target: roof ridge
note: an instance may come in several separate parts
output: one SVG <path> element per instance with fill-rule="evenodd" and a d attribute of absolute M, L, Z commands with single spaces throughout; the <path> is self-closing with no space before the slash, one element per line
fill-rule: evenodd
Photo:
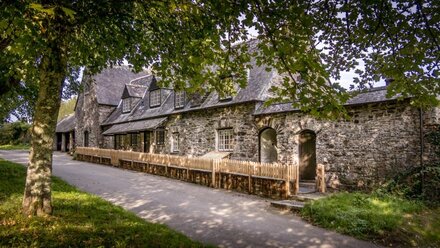
<path fill-rule="evenodd" d="M 149 77 L 154 76 L 154 74 L 151 74 L 143 76 L 136 78 L 135 78 L 131 80 L 130 80 L 128 84 L 132 84 L 131 83 L 140 79 L 146 78 Z"/>

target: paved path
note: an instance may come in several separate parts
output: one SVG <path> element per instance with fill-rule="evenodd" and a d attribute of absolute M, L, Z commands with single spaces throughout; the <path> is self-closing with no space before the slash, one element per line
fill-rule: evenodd
<path fill-rule="evenodd" d="M 292 214 L 283 214 L 270 207 L 268 200 L 254 196 L 219 190 L 158 176 L 135 172 L 89 163 L 72 160 L 70 156 L 56 152 L 54 156 L 53 174 L 85 191 L 93 193 L 115 204 L 119 205 L 145 219 L 152 222 L 163 223 L 174 229 L 179 231 L 196 240 L 225 247 L 357 247 L 376 247 L 372 244 L 310 225 Z M 19 151 L 0 151 L 0 157 L 23 164 L 27 163 L 27 152 Z"/>

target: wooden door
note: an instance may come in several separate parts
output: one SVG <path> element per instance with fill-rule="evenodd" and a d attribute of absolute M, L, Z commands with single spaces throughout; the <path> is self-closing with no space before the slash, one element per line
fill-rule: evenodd
<path fill-rule="evenodd" d="M 305 131 L 299 134 L 299 164 L 300 180 L 315 180 L 316 172 L 316 134 L 312 131 Z"/>

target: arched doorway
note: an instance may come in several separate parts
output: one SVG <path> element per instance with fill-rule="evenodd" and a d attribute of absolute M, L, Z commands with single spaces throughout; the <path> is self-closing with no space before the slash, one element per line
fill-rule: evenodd
<path fill-rule="evenodd" d="M 276 162 L 278 161 L 277 144 L 277 136 L 276 131 L 272 128 L 266 128 L 260 132 L 259 139 L 259 156 L 260 162 L 267 163 L 271 163 Z"/>
<path fill-rule="evenodd" d="M 299 135 L 299 168 L 300 180 L 315 180 L 316 172 L 316 135 L 314 131 L 308 130 L 303 130 Z"/>

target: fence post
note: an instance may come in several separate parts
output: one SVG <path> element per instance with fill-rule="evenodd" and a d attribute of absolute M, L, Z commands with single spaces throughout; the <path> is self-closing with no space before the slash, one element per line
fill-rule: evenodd
<path fill-rule="evenodd" d="M 325 168 L 323 164 L 318 164 L 316 170 L 317 174 L 316 187 L 319 193 L 325 193 L 326 189 L 325 176 Z"/>
<path fill-rule="evenodd" d="M 168 167 L 170 164 L 170 159 L 168 153 L 165 158 L 166 158 L 165 165 L 165 175 L 168 176 Z"/>
<path fill-rule="evenodd" d="M 189 180 L 189 169 L 190 165 L 189 167 L 189 161 L 188 163 L 189 159 L 187 156 L 185 159 L 185 166 L 187 169 L 186 178 L 188 182 Z"/>
<path fill-rule="evenodd" d="M 295 195 L 298 194 L 299 190 L 299 179 L 300 181 L 299 174 L 299 166 L 300 165 L 296 164 L 294 170 L 295 168 L 295 188 L 294 193 Z"/>
<path fill-rule="evenodd" d="M 211 184 L 213 188 L 216 188 L 216 174 L 215 176 L 216 172 L 216 160 L 214 159 L 211 160 L 212 177 L 212 182 Z"/>
<path fill-rule="evenodd" d="M 252 164 L 250 162 L 248 165 L 248 193 L 251 194 L 252 194 L 252 180 L 253 168 L 254 168 Z"/>
<path fill-rule="evenodd" d="M 290 194 L 290 173 L 291 167 L 288 163 L 286 166 L 286 170 L 285 179 L 286 177 L 285 184 L 285 198 L 289 198 Z"/>

